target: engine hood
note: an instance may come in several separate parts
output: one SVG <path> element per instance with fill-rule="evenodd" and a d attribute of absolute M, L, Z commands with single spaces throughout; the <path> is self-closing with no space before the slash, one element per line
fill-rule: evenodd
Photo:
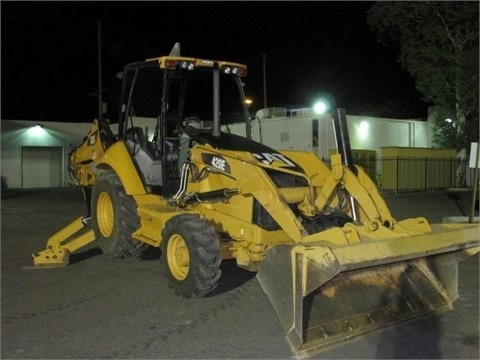
<path fill-rule="evenodd" d="M 260 162 L 270 165 L 274 163 L 281 167 L 287 167 L 294 171 L 298 171 L 303 172 L 300 166 L 286 156 L 275 150 L 265 145 L 239 135 L 221 132 L 219 137 L 213 136 L 210 131 L 203 130 L 189 129 L 186 133 L 195 141 L 203 145 L 207 144 L 218 150 L 226 150 L 246 152 L 250 153 Z"/>

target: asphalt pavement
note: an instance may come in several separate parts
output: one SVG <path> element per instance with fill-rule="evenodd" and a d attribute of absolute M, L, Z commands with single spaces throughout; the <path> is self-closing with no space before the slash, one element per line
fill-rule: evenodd
<path fill-rule="evenodd" d="M 294 358 L 284 337 L 283 328 L 254 274 L 237 268 L 232 260 L 221 263 L 222 275 L 218 288 L 206 298 L 184 299 L 176 297 L 163 278 L 157 252 L 144 260 L 117 260 L 104 257 L 94 245 L 72 255 L 70 265 L 62 268 L 49 269 L 33 268 L 32 254 L 44 248 L 49 237 L 64 226 L 85 213 L 86 209 L 81 191 L 73 188 L 2 191 L 1 215 L 1 359 L 287 359 Z M 475 254 L 459 265 L 459 297 L 451 311 L 380 330 L 313 357 L 321 359 L 396 359 L 400 358 L 445 359 L 479 359 L 479 255 Z M 394 217 L 399 220 L 409 217 L 425 216 L 430 222 L 441 222 L 443 217 L 468 215 L 471 208 L 471 192 L 441 192 L 395 194 L 387 193 L 384 197 Z"/>

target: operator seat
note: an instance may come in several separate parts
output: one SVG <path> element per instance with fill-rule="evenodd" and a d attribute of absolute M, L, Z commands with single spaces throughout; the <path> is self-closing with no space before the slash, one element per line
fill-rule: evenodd
<path fill-rule="evenodd" d="M 144 134 L 143 129 L 140 127 L 132 127 L 128 129 L 127 128 L 126 134 L 125 136 L 127 140 L 129 140 L 138 145 L 142 150 L 147 151 L 147 139 Z"/>
<path fill-rule="evenodd" d="M 141 127 L 132 127 L 126 130 L 125 136 L 126 142 L 130 150 L 149 192 L 160 193 L 162 190 L 163 181 L 162 180 L 162 165 L 159 158 L 154 158 L 151 150 L 148 145 L 149 143 Z"/>

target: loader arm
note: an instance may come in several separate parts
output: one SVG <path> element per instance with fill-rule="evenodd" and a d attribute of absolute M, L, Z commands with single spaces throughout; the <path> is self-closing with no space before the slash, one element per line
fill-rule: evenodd
<path fill-rule="evenodd" d="M 332 176 L 327 180 L 326 185 L 322 187 L 315 201 L 315 208 L 322 209 L 329 205 L 329 201 L 335 194 L 340 186 L 346 190 L 349 195 L 357 202 L 359 208 L 357 210 L 362 212 L 358 223 L 371 224 L 374 228 L 378 227 L 378 222 L 390 229 L 396 222 L 374 183 L 361 167 L 356 166 L 356 170 L 357 174 L 354 174 L 348 167 L 341 163 L 341 154 L 335 154 L 331 156 L 332 172 Z"/>
<path fill-rule="evenodd" d="M 331 156 L 331 173 L 332 175 L 321 189 L 319 195 L 315 201 L 316 208 L 323 209 L 327 204 L 328 199 L 332 198 L 333 194 L 337 191 L 339 186 L 345 189 L 350 205 L 350 213 L 355 223 L 360 224 L 364 224 L 375 230 L 380 224 L 388 228 L 392 228 L 396 221 L 392 216 L 385 202 L 380 195 L 375 184 L 361 167 L 353 164 L 349 137 L 345 111 L 344 109 L 337 109 L 333 112 L 332 121 L 335 134 L 338 153 Z"/>

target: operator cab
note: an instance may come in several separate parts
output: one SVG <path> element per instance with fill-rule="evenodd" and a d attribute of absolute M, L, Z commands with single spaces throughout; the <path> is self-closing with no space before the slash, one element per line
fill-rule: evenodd
<path fill-rule="evenodd" d="M 180 57 L 178 51 L 175 54 L 130 64 L 125 67 L 122 76 L 122 89 L 118 137 L 126 142 L 148 192 L 170 197 L 178 191 L 179 187 L 182 164 L 189 161 L 188 150 L 192 145 L 192 139 L 183 131 L 187 126 L 204 129 L 214 137 L 221 137 L 220 124 L 248 121 L 248 111 L 245 101 L 242 78 L 247 74 L 246 66 L 235 63 Z"/>

